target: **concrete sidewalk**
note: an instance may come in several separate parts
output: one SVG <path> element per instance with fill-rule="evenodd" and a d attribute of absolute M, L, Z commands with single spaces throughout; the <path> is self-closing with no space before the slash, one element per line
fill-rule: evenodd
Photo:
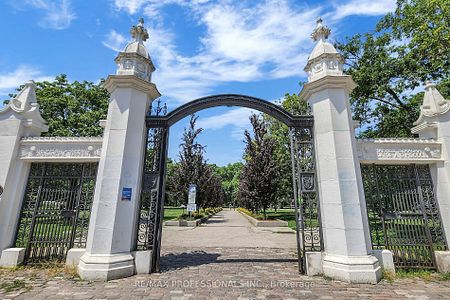
<path fill-rule="evenodd" d="M 163 227 L 162 242 L 162 249 L 178 247 L 185 248 L 217 247 L 232 248 L 273 248 L 296 249 L 296 238 L 293 230 L 288 230 L 285 228 L 258 228 L 254 226 L 244 217 L 238 211 L 226 209 L 222 211 L 208 220 L 207 222 L 196 228 L 180 227 Z"/>

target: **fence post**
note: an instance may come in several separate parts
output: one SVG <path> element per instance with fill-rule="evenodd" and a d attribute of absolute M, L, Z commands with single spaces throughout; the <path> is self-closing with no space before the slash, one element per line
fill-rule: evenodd
<path fill-rule="evenodd" d="M 15 236 L 28 175 L 30 164 L 26 162 L 21 161 L 18 157 L 20 150 L 20 142 L 21 138 L 39 136 L 43 132 L 49 130 L 40 114 L 35 92 L 35 85 L 33 81 L 25 83 L 23 88 L 15 98 L 11 99 L 7 105 L 0 110 L 0 184 L 3 188 L 3 193 L 0 197 L 0 255 L 6 248 L 13 247 L 15 240 Z M 3 257 L 0 264 L 10 265 Z"/>
<path fill-rule="evenodd" d="M 356 144 L 349 100 L 349 94 L 356 85 L 350 76 L 343 74 L 343 60 L 334 47 L 327 40 L 330 30 L 322 24 L 322 20 L 318 20 L 318 25 L 311 36 L 317 43 L 309 58 L 305 69 L 308 73 L 308 80 L 300 94 L 301 98 L 308 101 L 314 116 L 314 129 L 318 184 L 324 245 L 323 271 L 325 276 L 350 282 L 363 283 L 377 283 L 381 277 L 381 270 L 378 260 L 372 254 L 365 199 L 363 190 L 361 172 L 356 150 Z"/>
<path fill-rule="evenodd" d="M 151 76 L 154 68 L 143 43 L 149 36 L 141 21 L 138 26 L 133 26 L 131 33 L 135 39 L 115 58 L 118 65 L 117 75 L 110 75 L 104 84 L 110 93 L 107 121 L 104 133 L 103 144 L 90 220 L 86 251 L 79 261 L 78 272 L 82 279 L 91 280 L 109 280 L 133 275 L 135 271 L 135 262 L 132 255 L 136 242 L 136 226 L 139 213 L 140 187 L 146 138 L 146 116 L 149 110 L 150 103 L 160 95 L 155 86 L 151 81 Z"/>
<path fill-rule="evenodd" d="M 450 101 L 445 99 L 436 88 L 435 84 L 431 82 L 427 82 L 425 88 L 424 100 L 420 110 L 420 115 L 418 119 L 414 124 L 416 126 L 411 129 L 412 133 L 419 134 L 419 138 L 430 138 L 435 139 L 441 143 L 441 155 L 442 161 L 431 165 L 430 166 L 435 189 L 436 197 L 440 212 L 443 226 L 443 233 L 446 238 L 447 244 L 450 240 Z M 450 252 L 444 251 L 447 253 L 436 253 L 436 262 L 439 271 L 450 272 Z M 445 265 L 448 267 L 443 267 Z"/>

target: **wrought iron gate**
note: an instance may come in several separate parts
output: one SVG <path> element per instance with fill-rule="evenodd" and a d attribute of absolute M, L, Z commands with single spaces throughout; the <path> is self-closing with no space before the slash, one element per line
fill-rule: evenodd
<path fill-rule="evenodd" d="M 141 195 L 137 235 L 137 250 L 152 250 L 151 268 L 151 272 L 159 272 L 159 267 L 162 227 L 164 208 L 166 169 L 166 165 L 168 137 L 168 128 L 165 127 L 161 128 L 148 128 L 147 133 L 147 138 L 145 160 L 143 174 Z"/>
<path fill-rule="evenodd" d="M 317 180 L 316 175 L 316 166 L 313 135 L 313 128 L 311 123 L 311 126 L 294 127 L 290 129 L 291 145 L 291 152 L 293 179 L 294 197 L 296 221 L 297 246 L 299 262 L 299 270 L 303 275 L 306 271 L 306 252 L 319 252 L 323 250 L 322 233 L 320 214 L 320 207 L 316 185 Z"/>
<path fill-rule="evenodd" d="M 19 225 L 17 231 L 15 246 L 26 248 L 25 263 L 37 263 L 47 260 L 63 260 L 70 248 L 86 248 L 86 243 L 90 213 L 93 197 L 97 172 L 97 163 L 32 163 L 23 203 Z"/>
<path fill-rule="evenodd" d="M 148 126 L 146 136 L 144 164 L 138 222 L 137 229 L 137 242 L 136 249 L 139 251 L 152 250 L 151 267 L 151 272 L 159 272 L 160 268 L 160 252 L 161 244 L 162 226 L 164 215 L 165 188 L 166 174 L 166 163 L 168 152 L 168 140 L 169 128 L 166 123 L 158 123 Z M 159 100 L 155 108 L 149 111 L 157 116 L 164 115 L 167 113 L 167 106 L 162 106 Z"/>
<path fill-rule="evenodd" d="M 428 165 L 362 165 L 363 180 L 373 249 L 388 249 L 393 252 L 394 264 L 400 268 L 417 268 L 432 269 L 436 268 L 434 250 L 447 250 L 447 245 L 443 232 L 439 210 L 436 202 L 431 175 Z"/>
<path fill-rule="evenodd" d="M 321 251 L 323 247 L 321 237 L 321 227 L 318 197 L 316 190 L 315 167 L 313 140 L 313 116 L 292 115 L 283 108 L 267 101 L 248 96 L 228 94 L 205 97 L 187 103 L 183 105 L 166 115 L 166 108 L 160 108 L 160 102 L 152 115 L 147 116 L 147 139 L 142 183 L 139 215 L 137 227 L 137 235 L 136 250 L 152 250 L 151 272 L 159 272 L 159 267 L 161 239 L 165 194 L 166 166 L 168 139 L 169 127 L 184 117 L 203 109 L 219 106 L 240 106 L 255 109 L 268 114 L 287 125 L 291 131 L 291 141 L 294 190 L 295 194 L 298 250 L 300 273 L 305 271 L 305 251 Z"/>

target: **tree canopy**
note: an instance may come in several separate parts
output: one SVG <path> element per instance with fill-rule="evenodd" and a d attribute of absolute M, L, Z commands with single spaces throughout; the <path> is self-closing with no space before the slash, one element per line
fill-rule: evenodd
<path fill-rule="evenodd" d="M 276 203 L 277 198 L 278 176 L 280 173 L 279 165 L 275 159 L 276 142 L 269 133 L 267 123 L 257 115 L 252 114 L 250 118 L 253 130 L 253 137 L 249 131 L 245 130 L 245 148 L 244 157 L 245 163 L 242 170 L 239 183 L 238 194 L 238 201 L 239 205 L 244 207 L 253 211 L 262 211 L 265 219 L 267 208 Z"/>
<path fill-rule="evenodd" d="M 204 157 L 205 147 L 197 142 L 197 138 L 202 132 L 203 128 L 196 128 L 196 124 L 197 116 L 192 115 L 189 122 L 189 127 L 185 128 L 180 146 L 179 158 L 179 162 L 169 167 L 168 187 L 167 188 L 171 199 L 177 199 L 173 201 L 186 205 L 188 197 L 188 189 L 190 184 L 197 184 L 197 191 L 196 202 L 198 208 L 217 207 L 223 204 L 224 193 L 220 179 L 216 174 L 211 166 L 209 165 Z"/>
<path fill-rule="evenodd" d="M 360 120 L 365 130 L 362 135 L 372 137 L 394 137 L 411 136 L 410 129 L 418 114 L 418 109 L 421 103 L 420 98 L 416 96 L 427 79 L 445 84 L 450 74 L 450 5 L 450 1 L 430 0 L 398 0 L 396 10 L 386 15 L 378 22 L 374 31 L 364 34 L 357 34 L 343 42 L 337 42 L 336 47 L 343 55 L 346 60 L 346 72 L 352 76 L 358 86 L 351 94 L 354 118 Z"/>
<path fill-rule="evenodd" d="M 98 136 L 102 134 L 103 130 L 100 126 L 99 121 L 106 118 L 108 106 L 109 93 L 101 86 L 101 82 L 97 84 L 92 82 L 85 81 L 79 82 L 80 81 L 69 82 L 66 75 L 62 74 L 56 77 L 54 81 L 48 81 L 36 82 L 36 90 L 37 100 L 40 106 L 40 111 L 43 118 L 47 121 L 49 128 L 48 132 L 41 134 L 44 136 Z M 19 86 L 18 90 L 23 88 Z M 13 97 L 16 95 L 9 95 Z"/>

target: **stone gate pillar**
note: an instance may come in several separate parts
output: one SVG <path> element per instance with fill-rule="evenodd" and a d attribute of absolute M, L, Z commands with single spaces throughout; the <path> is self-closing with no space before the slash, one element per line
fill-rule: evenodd
<path fill-rule="evenodd" d="M 0 255 L 5 248 L 13 247 L 15 240 L 15 235 L 16 231 L 29 170 L 30 163 L 21 161 L 18 157 L 20 146 L 20 141 L 22 137 L 35 137 L 48 130 L 46 123 L 42 118 L 40 114 L 35 92 L 35 85 L 33 81 L 29 81 L 14 99 L 11 99 L 9 103 L 2 109 L 0 109 L 0 185 L 4 189 L 3 193 L 0 197 Z M 2 265 L 5 260 L 1 260 Z"/>
<path fill-rule="evenodd" d="M 138 215 L 141 177 L 143 169 L 143 158 L 146 140 L 145 136 L 146 130 L 145 119 L 152 101 L 160 96 L 155 85 L 151 81 L 151 75 L 154 68 L 143 42 L 149 37 L 141 19 L 138 25 L 132 27 L 131 32 L 134 39 L 116 59 L 118 66 L 117 75 L 109 76 L 104 85 L 111 94 L 109 101 L 108 114 L 104 135 L 102 153 L 99 165 L 97 180 L 91 215 L 86 252 L 80 259 L 78 267 L 78 272 L 82 279 L 93 280 L 107 280 L 134 275 L 134 260 L 131 253 L 135 246 L 136 236 L 136 219 Z"/>
<path fill-rule="evenodd" d="M 430 167 L 435 188 L 436 197 L 439 207 L 444 232 L 447 242 L 450 242 L 450 100 L 445 100 L 432 82 L 426 82 L 424 98 L 419 118 L 414 124 L 416 126 L 411 129 L 412 133 L 419 134 L 419 138 L 435 139 L 441 143 L 441 152 L 442 161 L 432 165 Z M 444 272 L 450 272 L 450 252 L 444 253 L 436 253 L 436 258 L 438 266 L 438 270 Z M 443 260 L 447 261 L 445 270 L 439 262 Z M 437 256 L 440 255 L 445 255 L 445 258 Z"/>
<path fill-rule="evenodd" d="M 381 269 L 377 259 L 373 256 L 368 226 L 367 214 L 360 167 L 356 151 L 356 144 L 349 100 L 349 94 L 356 85 L 350 76 L 343 74 L 343 59 L 337 52 L 333 45 L 326 41 L 331 31 L 319 19 L 317 28 L 313 32 L 312 37 L 317 43 L 308 60 L 305 70 L 308 74 L 308 82 L 300 93 L 300 97 L 308 101 L 314 116 L 314 138 L 316 153 L 318 183 L 324 244 L 323 271 L 325 276 L 350 282 L 369 283 L 377 283 L 381 277 Z"/>

